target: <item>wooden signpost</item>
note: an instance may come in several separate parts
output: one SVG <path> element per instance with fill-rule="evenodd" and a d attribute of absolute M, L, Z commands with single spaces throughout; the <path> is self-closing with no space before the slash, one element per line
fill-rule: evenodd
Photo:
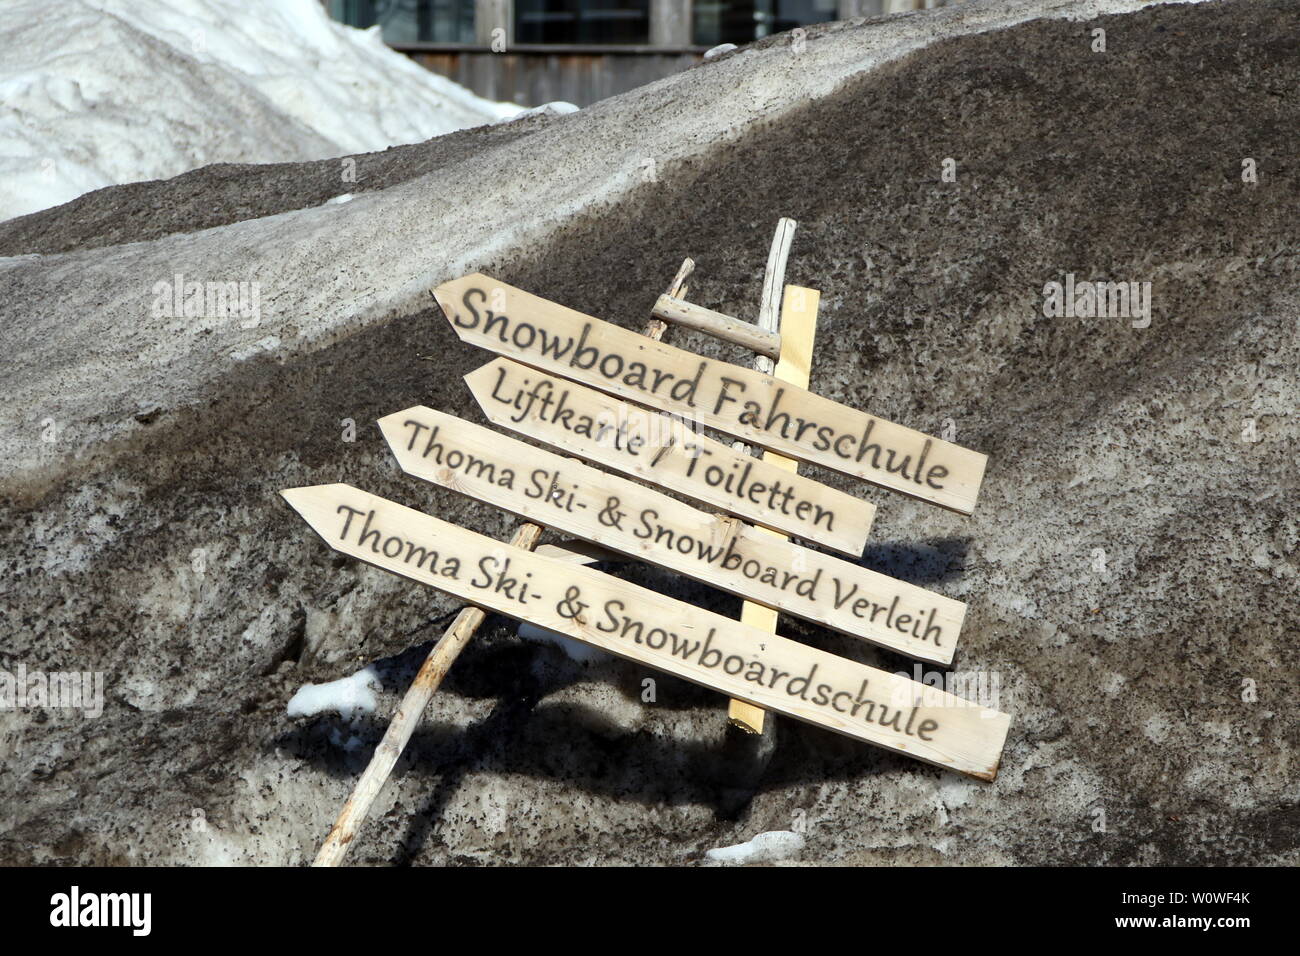
<path fill-rule="evenodd" d="M 749 702 L 942 767 L 987 780 L 995 776 L 1010 717 L 925 685 L 763 632 L 736 621 L 583 566 L 560 561 L 508 545 L 352 487 L 338 484 L 285 490 L 282 495 L 332 548 L 508 616 L 522 619 Z"/>
<path fill-rule="evenodd" d="M 691 429 L 680 420 L 625 402 L 609 395 L 505 359 L 497 359 L 464 377 L 470 391 L 489 421 L 579 458 L 656 484 L 755 523 L 857 557 L 863 553 L 875 511 L 873 504 L 800 476 L 767 460 L 755 459 Z"/>
<path fill-rule="evenodd" d="M 848 407 L 750 369 L 702 357 L 688 351 L 645 340 L 643 336 L 508 285 L 489 276 L 477 273 L 438 285 L 434 295 L 460 339 L 537 368 L 687 418 L 802 461 L 818 464 L 965 514 L 972 514 L 986 465 L 986 456 Z"/>
<path fill-rule="evenodd" d="M 687 301 L 688 258 L 641 336 L 477 274 L 442 284 L 434 295 L 460 338 L 503 355 L 465 378 L 489 421 L 591 463 L 568 459 L 434 409 L 418 406 L 381 418 L 380 428 L 405 472 L 526 517 L 508 545 L 342 483 L 286 490 L 282 494 L 332 548 L 470 602 L 427 657 L 316 858 L 317 866 L 340 863 L 443 677 L 490 610 L 526 621 L 727 694 L 733 723 L 757 732 L 767 709 L 964 774 L 991 781 L 996 773 L 1011 718 L 941 690 L 776 636 L 777 611 L 787 612 L 925 661 L 950 664 L 966 608 L 962 603 L 788 540 L 789 535 L 857 558 L 874 517 L 873 505 L 797 474 L 797 461 L 815 462 L 966 514 L 974 508 L 986 457 L 817 396 L 808 390 L 818 293 L 782 283 L 794 223 L 782 219 L 769 258 L 757 326 Z M 611 553 L 665 566 L 746 599 L 739 621 L 675 600 L 586 566 Z M 756 351 L 756 369 L 715 361 L 658 343 L 666 328 L 663 318 Z M 769 449 L 760 459 L 701 434 L 690 425 L 706 425 Z M 575 545 L 536 545 L 544 525 L 578 537 Z M 725 512 L 715 515 L 629 478 L 649 482 Z"/>
<path fill-rule="evenodd" d="M 771 370 L 774 379 L 807 389 L 810 381 L 812 355 L 820 293 L 815 290 L 787 286 L 779 317 L 781 328 L 779 360 Z M 765 711 L 744 700 L 731 699 L 728 706 L 728 717 L 732 724 L 750 734 L 762 734 L 765 724 Z M 776 634 L 778 619 L 776 609 L 746 600 L 742 608 L 741 622 L 769 633 Z M 763 464 L 789 473 L 797 481 L 798 462 L 772 451 L 762 453 Z M 756 360 L 756 367 L 762 372 L 771 359 L 767 357 Z M 785 538 L 778 530 L 762 529 L 777 539 Z"/>
<path fill-rule="evenodd" d="M 917 658 L 941 664 L 950 664 L 965 611 L 963 603 L 767 534 L 732 517 L 711 515 L 653 489 L 525 444 L 490 430 L 421 405 L 382 418 L 378 423 L 403 471 L 626 555 L 666 567 L 729 592 Z"/>

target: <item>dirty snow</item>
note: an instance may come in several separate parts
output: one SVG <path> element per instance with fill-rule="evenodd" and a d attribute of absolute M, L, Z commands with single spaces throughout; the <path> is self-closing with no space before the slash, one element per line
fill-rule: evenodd
<path fill-rule="evenodd" d="M 595 662 L 608 657 L 607 653 L 594 646 L 554 631 L 525 622 L 520 622 L 517 633 L 520 637 L 531 642 L 551 645 L 558 648 L 573 661 L 584 664 Z"/>
<path fill-rule="evenodd" d="M 331 21 L 317 0 L 267 0 L 238 6 L 215 0 L 6 0 L 0 24 L 0 220 L 37 211 L 109 185 L 170 177 L 210 163 L 301 161 L 378 150 L 516 116 L 521 107 L 485 100 L 384 46 L 376 29 L 361 31 Z"/>
<path fill-rule="evenodd" d="M 507 116 L 497 122 L 505 122 L 535 116 L 541 116 L 552 117 L 565 115 L 576 112 L 580 109 L 577 105 L 566 101 L 552 101 L 524 111 L 515 115 Z"/>
<path fill-rule="evenodd" d="M 708 850 L 706 856 L 710 861 L 729 864 L 752 864 L 778 862 L 796 857 L 804 848 L 804 838 L 801 834 L 791 831 L 770 831 L 759 834 L 747 842 L 729 847 Z"/>

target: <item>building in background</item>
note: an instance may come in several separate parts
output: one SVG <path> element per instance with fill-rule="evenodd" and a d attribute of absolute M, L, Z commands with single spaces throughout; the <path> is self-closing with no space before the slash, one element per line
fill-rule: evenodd
<path fill-rule="evenodd" d="M 700 60 L 707 49 L 722 43 L 744 44 L 771 34 L 821 22 L 946 5 L 960 0 L 323 0 L 335 19 L 356 27 L 380 26 L 385 42 L 429 68 L 486 97 L 530 106 L 561 99 L 583 106 L 687 68 Z"/>

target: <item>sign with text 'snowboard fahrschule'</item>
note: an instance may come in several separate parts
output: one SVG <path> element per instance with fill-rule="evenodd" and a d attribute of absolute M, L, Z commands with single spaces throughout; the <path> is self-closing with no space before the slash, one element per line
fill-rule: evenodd
<path fill-rule="evenodd" d="M 704 357 L 659 342 L 508 285 L 477 272 L 438 286 L 434 295 L 458 336 L 465 341 L 545 371 L 693 420 L 796 459 L 836 470 L 965 514 L 973 513 L 987 462 L 984 455 L 848 407 L 750 369 Z"/>

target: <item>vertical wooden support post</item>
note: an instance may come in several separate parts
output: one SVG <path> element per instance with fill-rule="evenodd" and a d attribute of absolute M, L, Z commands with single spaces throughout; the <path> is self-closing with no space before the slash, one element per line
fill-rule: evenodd
<path fill-rule="evenodd" d="M 766 264 L 757 325 L 767 331 L 782 333 L 782 292 L 788 257 L 797 225 L 795 220 L 784 217 L 778 221 Z M 732 698 L 729 704 L 729 717 L 736 726 L 753 733 L 762 733 L 764 711 Z M 771 612 L 770 628 L 765 626 L 766 618 L 755 609 L 760 607 L 745 601 L 742 612 L 742 621 L 775 633 L 777 613 Z M 774 373 L 775 363 L 769 356 L 759 355 L 754 360 L 754 370 L 770 375 Z M 753 453 L 748 444 L 738 441 L 733 444 L 734 448 L 746 454 Z M 747 618 L 745 614 L 758 615 L 754 621 Z"/>
<path fill-rule="evenodd" d="M 808 388 L 820 293 L 816 290 L 786 285 L 784 302 L 781 312 L 781 357 L 773 374 L 776 379 L 804 388 Z M 733 699 L 729 703 L 729 720 L 743 730 L 757 734 L 763 731 L 765 711 L 748 703 Z M 742 608 L 742 622 L 770 633 L 776 633 L 778 611 L 749 601 Z M 798 469 L 797 461 L 767 450 L 762 459 L 793 473 Z M 761 532 L 783 539 L 787 537 L 765 528 L 758 528 Z"/>
<path fill-rule="evenodd" d="M 649 0 L 649 37 L 650 45 L 656 47 L 686 47 L 693 44 L 692 0 Z"/>

